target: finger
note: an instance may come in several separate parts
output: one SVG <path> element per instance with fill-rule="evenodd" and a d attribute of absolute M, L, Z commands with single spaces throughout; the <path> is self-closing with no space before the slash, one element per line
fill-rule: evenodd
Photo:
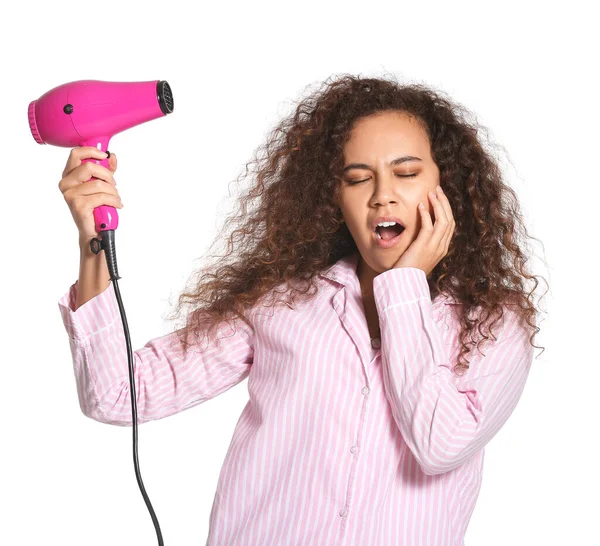
<path fill-rule="evenodd" d="M 454 220 L 452 211 L 449 200 L 443 191 L 439 191 L 437 194 L 438 199 L 444 210 L 449 223 L 452 223 Z"/>
<path fill-rule="evenodd" d="M 433 225 L 432 221 L 431 216 L 424 203 L 420 203 L 418 208 L 420 213 L 421 219 L 421 227 L 418 235 L 415 241 L 420 239 L 427 239 L 433 231 Z"/>
<path fill-rule="evenodd" d="M 438 199 L 443 207 L 446 213 L 446 217 L 448 218 L 448 225 L 447 230 L 443 239 L 444 249 L 445 247 L 446 253 L 455 230 L 456 223 L 453 215 L 451 206 L 449 200 L 444 192 L 438 192 Z"/>
<path fill-rule="evenodd" d="M 448 224 L 448 228 L 444 234 L 441 241 L 441 246 L 445 255 L 447 253 L 450 243 L 451 240 L 454 233 L 454 226 L 453 222 L 452 222 Z"/>
<path fill-rule="evenodd" d="M 67 200 L 70 210 L 75 211 L 75 215 L 82 216 L 83 212 L 84 211 L 93 209 L 103 205 L 118 208 L 123 208 L 124 206 L 119 196 L 98 192 L 84 198 L 78 195 L 74 196 L 69 196 Z"/>
<path fill-rule="evenodd" d="M 92 196 L 97 194 L 108 195 L 116 198 L 120 200 L 120 196 L 116 188 L 105 182 L 100 180 L 95 180 L 95 181 L 84 184 L 74 188 L 69 189 L 64 192 L 64 197 L 67 202 L 82 198 L 88 199 Z"/>
<path fill-rule="evenodd" d="M 447 222 L 449 221 L 446 207 L 443 205 L 446 204 L 442 201 L 440 192 L 436 189 L 430 193 L 434 207 L 434 211 L 436 214 L 436 221 L 438 218 Z"/>
<path fill-rule="evenodd" d="M 437 241 L 438 245 L 441 241 L 446 233 L 449 222 L 445 210 L 440 201 L 435 194 L 435 191 L 430 191 L 428 194 L 429 199 L 431 200 L 434 211 L 435 219 L 433 238 Z"/>
<path fill-rule="evenodd" d="M 119 193 L 116 187 L 108 182 L 100 179 L 95 179 L 89 182 L 81 183 L 69 189 L 74 189 L 74 191 L 79 195 L 89 195 L 100 192 L 104 193 L 108 193 L 119 196 Z"/>
<path fill-rule="evenodd" d="M 111 172 L 115 172 L 117 168 L 117 157 L 115 153 L 111 152 L 110 153 L 110 158 L 108 158 L 108 167 Z"/>
<path fill-rule="evenodd" d="M 82 184 L 94 182 L 94 179 L 103 181 L 114 186 L 116 186 L 112 172 L 107 168 L 92 161 L 84 163 L 77 167 L 68 175 L 59 182 L 59 190 L 64 193 L 67 190 Z"/>
<path fill-rule="evenodd" d="M 96 148 L 91 146 L 82 146 L 71 149 L 71 151 L 62 175 L 63 178 L 69 174 L 73 170 L 82 164 L 82 160 L 90 158 L 99 160 L 106 159 L 107 155 Z"/>
<path fill-rule="evenodd" d="M 92 146 L 80 146 L 72 149 L 63 172 L 63 177 L 69 174 L 74 169 L 81 165 L 83 159 L 94 159 L 101 160 L 107 157 L 105 153 Z"/>

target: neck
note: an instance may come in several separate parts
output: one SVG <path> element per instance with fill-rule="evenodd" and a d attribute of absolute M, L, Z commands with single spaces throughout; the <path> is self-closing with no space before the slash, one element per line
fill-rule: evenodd
<path fill-rule="evenodd" d="M 370 303 L 374 301 L 373 284 L 373 280 L 376 275 L 377 277 L 377 272 L 370 268 L 363 259 L 362 256 L 359 256 L 356 273 L 361 287 L 362 296 L 364 301 Z"/>

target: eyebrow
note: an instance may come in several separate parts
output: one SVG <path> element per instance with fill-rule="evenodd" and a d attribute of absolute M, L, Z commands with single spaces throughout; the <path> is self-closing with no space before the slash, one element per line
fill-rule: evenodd
<path fill-rule="evenodd" d="M 420 161 L 422 159 L 414 156 L 403 156 L 395 159 L 390 162 L 390 166 L 396 166 L 401 164 L 405 162 L 417 160 Z M 353 163 L 346 166 L 342 171 L 342 174 L 351 169 L 366 169 L 375 170 L 371 166 L 361 163 Z"/>

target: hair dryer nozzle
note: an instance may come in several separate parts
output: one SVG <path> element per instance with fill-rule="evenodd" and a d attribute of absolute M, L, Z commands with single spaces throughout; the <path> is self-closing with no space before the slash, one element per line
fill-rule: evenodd
<path fill-rule="evenodd" d="M 167 81 L 162 80 L 157 82 L 157 94 L 158 100 L 161 110 L 165 115 L 173 112 L 174 106 L 173 95 L 170 87 Z"/>
<path fill-rule="evenodd" d="M 28 112 L 29 124 L 32 135 L 36 142 L 40 144 L 45 144 L 39 133 L 36 122 L 35 115 L 35 105 L 36 101 L 34 99 L 29 105 Z"/>

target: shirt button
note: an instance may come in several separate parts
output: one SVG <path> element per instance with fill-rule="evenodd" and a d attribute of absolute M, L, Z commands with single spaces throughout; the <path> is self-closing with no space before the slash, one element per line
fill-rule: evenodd
<path fill-rule="evenodd" d="M 350 452 L 354 454 L 356 452 L 357 448 L 357 446 L 353 446 L 350 448 Z"/>
<path fill-rule="evenodd" d="M 366 385 L 365 387 L 363 387 L 362 391 L 361 391 L 363 395 L 367 395 L 369 393 L 369 389 Z"/>
<path fill-rule="evenodd" d="M 381 341 L 379 337 L 377 337 L 371 339 L 371 346 L 376 349 L 377 349 L 381 347 Z"/>
<path fill-rule="evenodd" d="M 348 512 L 346 508 L 342 509 L 339 513 L 339 514 L 341 517 L 345 517 L 346 516 Z"/>

